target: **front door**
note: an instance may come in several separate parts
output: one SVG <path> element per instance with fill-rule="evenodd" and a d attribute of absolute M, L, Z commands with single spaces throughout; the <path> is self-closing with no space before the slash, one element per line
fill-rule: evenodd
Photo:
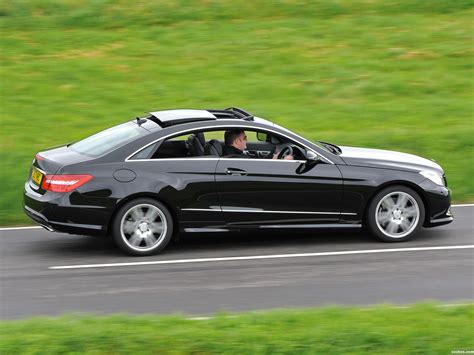
<path fill-rule="evenodd" d="M 270 227 L 289 225 L 333 224 L 339 221 L 342 202 L 343 184 L 341 174 L 337 166 L 332 164 L 322 163 L 306 168 L 306 161 L 296 160 L 248 159 L 221 158 L 218 163 L 216 171 L 216 186 L 225 222 L 234 225 L 246 225 L 261 224 Z"/>

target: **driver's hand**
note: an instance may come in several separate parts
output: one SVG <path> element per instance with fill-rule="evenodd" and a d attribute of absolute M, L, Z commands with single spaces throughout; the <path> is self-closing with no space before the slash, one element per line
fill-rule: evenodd
<path fill-rule="evenodd" d="M 294 156 L 292 155 L 288 155 L 283 158 L 285 160 L 294 160 Z"/>

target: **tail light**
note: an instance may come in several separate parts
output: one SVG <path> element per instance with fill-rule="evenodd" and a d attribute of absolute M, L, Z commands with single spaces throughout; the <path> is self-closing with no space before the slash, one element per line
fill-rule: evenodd
<path fill-rule="evenodd" d="M 42 185 L 42 189 L 54 192 L 58 192 L 62 193 L 69 192 L 83 185 L 92 179 L 94 177 L 91 175 L 46 175 L 43 179 Z"/>

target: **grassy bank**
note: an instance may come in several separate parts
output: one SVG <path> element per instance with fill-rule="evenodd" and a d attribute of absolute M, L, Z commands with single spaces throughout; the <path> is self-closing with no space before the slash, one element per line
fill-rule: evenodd
<path fill-rule="evenodd" d="M 433 158 L 445 168 L 455 201 L 474 201 L 474 182 L 472 46 L 472 1 L 435 0 L 422 2 L 403 0 L 381 1 L 358 0 L 324 1 L 165 1 L 159 2 L 97 1 L 78 2 L 45 0 L 5 2 L 0 3 L 1 147 L 0 151 L 2 191 L 0 198 L 0 225 L 27 222 L 21 210 L 22 186 L 35 153 L 45 148 L 76 140 L 104 128 L 134 117 L 146 110 L 177 107 L 216 108 L 234 105 L 287 126 L 312 139 L 321 139 L 338 144 L 393 149 Z"/>
<path fill-rule="evenodd" d="M 317 309 L 271 311 L 259 313 L 244 313 L 230 317 L 220 316 L 206 320 L 188 320 L 181 316 L 132 316 L 120 315 L 108 317 L 78 316 L 66 316 L 55 318 L 40 318 L 18 321 L 5 321 L 0 324 L 0 352 L 7 354 L 38 354 L 42 353 L 55 354 L 80 353 L 97 354 L 155 353 L 178 354 L 226 354 L 287 354 L 344 353 L 365 354 L 370 352 L 380 354 L 450 354 L 452 350 L 473 350 L 474 305 L 443 308 L 424 304 L 401 309 L 381 306 L 367 309 L 338 307 Z"/>

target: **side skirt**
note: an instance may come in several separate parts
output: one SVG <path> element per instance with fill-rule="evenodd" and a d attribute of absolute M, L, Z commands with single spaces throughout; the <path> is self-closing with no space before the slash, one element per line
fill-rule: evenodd
<path fill-rule="evenodd" d="M 358 229 L 362 228 L 362 224 L 338 224 L 333 224 L 274 224 L 255 226 L 248 226 L 242 227 L 245 229 L 253 229 L 251 228 L 260 229 Z M 224 232 L 236 231 L 242 228 L 236 227 L 230 229 L 226 228 L 208 228 L 205 227 L 201 228 L 184 228 L 184 232 L 191 233 L 201 233 Z"/>

